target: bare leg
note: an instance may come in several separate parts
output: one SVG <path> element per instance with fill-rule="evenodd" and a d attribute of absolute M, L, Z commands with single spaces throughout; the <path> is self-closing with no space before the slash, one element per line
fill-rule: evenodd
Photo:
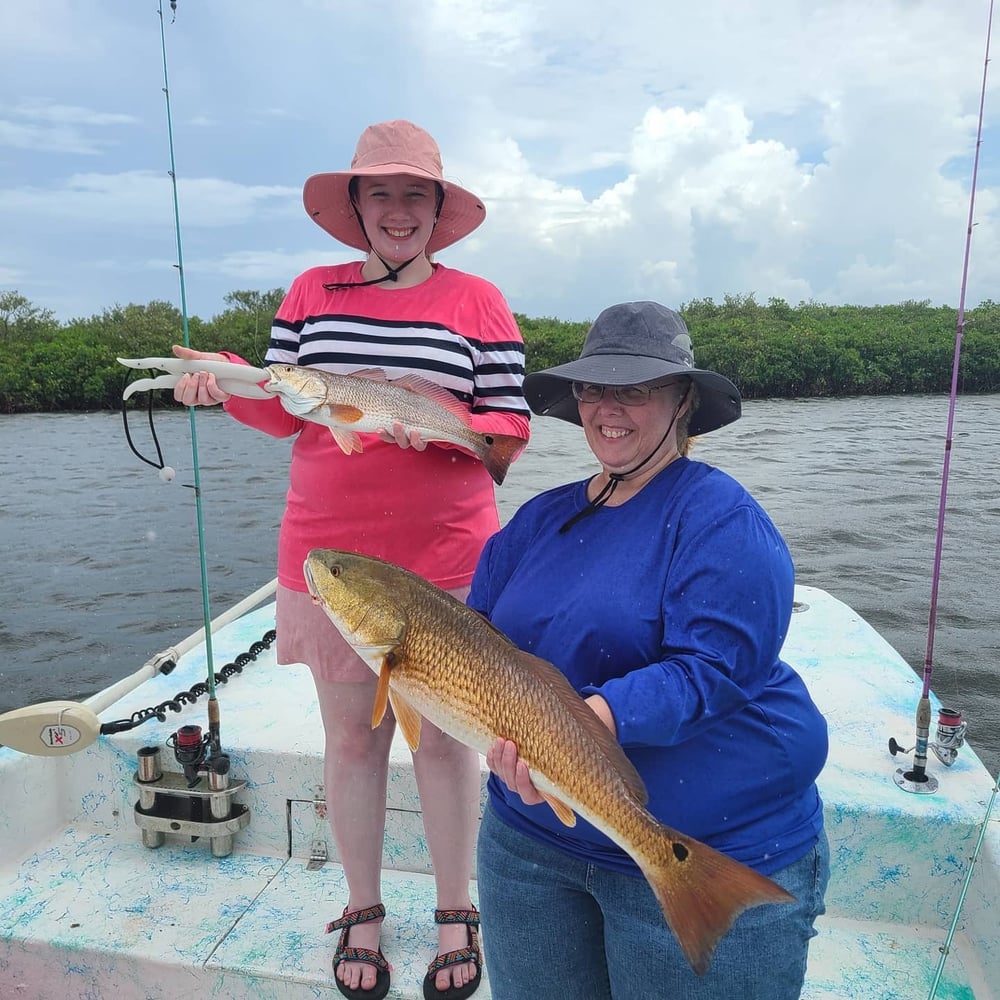
<path fill-rule="evenodd" d="M 381 870 L 384 833 L 389 752 L 395 724 L 389 712 L 375 731 L 370 728 L 376 680 L 373 673 L 369 682 L 331 682 L 314 678 L 326 737 L 324 769 L 325 792 L 329 819 L 349 888 L 348 909 L 352 911 L 381 902 Z M 368 963 L 344 962 L 337 969 L 337 978 L 351 989 L 372 989 L 376 980 L 376 968 Z M 350 929 L 348 942 L 351 947 L 379 950 L 381 921 L 356 925 Z"/>
<path fill-rule="evenodd" d="M 437 907 L 441 909 L 467 909 L 471 907 L 469 889 L 480 811 L 480 767 L 478 754 L 423 720 L 419 750 L 413 754 L 414 772 L 419 790 L 424 827 L 433 865 L 437 891 Z M 468 943 L 467 926 L 463 924 L 438 925 L 438 954 L 465 947 Z M 435 980 L 438 990 L 463 986 L 476 975 L 475 962 L 440 970 Z"/>

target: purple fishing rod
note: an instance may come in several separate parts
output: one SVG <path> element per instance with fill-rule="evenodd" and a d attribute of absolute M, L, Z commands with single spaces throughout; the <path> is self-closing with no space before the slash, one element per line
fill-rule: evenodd
<path fill-rule="evenodd" d="M 965 307 L 979 161 L 982 136 L 994 0 L 990 0 L 975 149 L 974 155 L 956 331 L 934 555 L 926 648 L 924 660 L 922 693 L 916 711 L 916 736 L 912 770 L 897 769 L 893 778 L 898 785 L 908 791 L 927 794 L 937 791 L 937 780 L 926 771 L 931 721 L 930 693 L 933 670 L 933 649 L 936 624 L 941 561 L 961 350 L 965 321 Z M 938 728 L 938 738 L 934 747 L 939 759 L 949 765 L 966 729 L 959 712 L 942 708 Z M 889 744 L 890 753 L 907 752 L 891 738 Z"/>

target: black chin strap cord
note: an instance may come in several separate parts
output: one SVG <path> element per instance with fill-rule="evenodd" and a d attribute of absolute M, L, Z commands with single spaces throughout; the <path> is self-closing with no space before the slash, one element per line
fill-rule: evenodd
<path fill-rule="evenodd" d="M 678 405 L 674 415 L 661 439 L 651 453 L 642 461 L 632 468 L 622 473 L 608 473 L 609 481 L 600 491 L 595 498 L 563 524 L 559 529 L 560 534 L 566 533 L 572 526 L 588 516 L 594 513 L 608 502 L 614 493 L 619 483 L 638 472 L 653 459 L 666 440 L 674 426 L 690 390 L 689 388 Z"/>
<path fill-rule="evenodd" d="M 399 280 L 399 273 L 421 256 L 420 253 L 394 268 L 378 254 L 368 241 L 371 251 L 381 262 L 386 269 L 386 274 L 374 279 L 357 282 L 334 282 L 322 284 L 325 290 L 331 291 L 349 288 L 370 286 L 388 281 L 395 282 Z"/>
<path fill-rule="evenodd" d="M 559 529 L 560 534 L 567 532 L 571 527 L 586 517 L 594 513 L 610 500 L 620 482 L 637 472 L 650 461 L 663 444 L 670 431 L 669 426 L 663 437 L 654 450 L 648 457 L 631 469 L 621 473 L 608 473 L 609 481 L 600 491 L 595 498 L 563 524 Z"/>
<path fill-rule="evenodd" d="M 359 225 L 371 252 L 377 257 L 386 269 L 386 274 L 377 278 L 359 282 L 334 282 L 322 284 L 325 290 L 331 291 L 349 288 L 370 286 L 388 281 L 396 283 L 399 279 L 399 273 L 424 254 L 418 254 L 396 267 L 392 266 L 375 250 L 365 228 L 361 213 L 352 193 L 352 205 Z M 436 227 L 444 197 L 444 191 L 438 185 L 437 205 L 434 218 L 434 224 Z"/>

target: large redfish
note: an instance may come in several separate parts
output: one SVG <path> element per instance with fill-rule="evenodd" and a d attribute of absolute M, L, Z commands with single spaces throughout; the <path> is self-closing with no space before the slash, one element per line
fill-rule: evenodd
<path fill-rule="evenodd" d="M 342 635 L 379 676 L 371 724 L 378 725 L 390 704 L 411 749 L 418 746 L 422 716 L 464 744 L 484 753 L 498 737 L 514 741 L 535 785 L 565 825 L 574 826 L 576 814 L 586 818 L 632 857 L 652 887 L 667 921 L 696 974 L 705 973 L 717 944 L 741 911 L 759 904 L 789 902 L 794 898 L 771 880 L 719 852 L 658 822 L 645 807 L 647 796 L 642 780 L 616 740 L 554 665 L 518 649 L 488 621 L 444 591 L 404 569 L 373 558 L 335 550 L 314 549 L 303 564 L 309 590 Z"/>
<path fill-rule="evenodd" d="M 333 374 L 316 368 L 283 364 L 272 364 L 263 369 L 270 377 L 263 387 L 266 392 L 279 396 L 285 409 L 302 419 L 327 426 L 345 455 L 364 450 L 358 433 L 373 433 L 380 430 L 391 431 L 394 423 L 400 423 L 408 431 L 417 431 L 425 442 L 441 441 L 462 446 L 478 456 L 495 482 L 501 484 L 511 463 L 526 444 L 521 437 L 476 431 L 469 425 L 469 411 L 446 389 L 416 375 L 408 375 L 390 381 L 382 369 L 367 369 L 348 375 Z"/>

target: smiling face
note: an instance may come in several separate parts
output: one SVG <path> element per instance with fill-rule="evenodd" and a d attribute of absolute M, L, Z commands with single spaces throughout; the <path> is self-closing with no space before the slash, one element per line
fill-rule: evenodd
<path fill-rule="evenodd" d="M 393 264 L 409 260 L 423 253 L 433 231 L 438 199 L 437 188 L 433 181 L 404 175 L 393 175 L 385 177 L 359 177 L 357 187 L 357 204 L 366 232 L 374 250 L 385 260 Z"/>
<path fill-rule="evenodd" d="M 650 393 L 648 401 L 642 405 L 623 405 L 610 388 L 605 390 L 601 399 L 593 403 L 578 401 L 581 422 L 590 448 L 607 473 L 625 473 L 645 461 L 655 450 L 656 454 L 644 465 L 637 479 L 645 482 L 677 457 L 676 436 L 676 419 L 684 397 L 685 383 L 680 380 Z M 670 431 L 661 443 L 669 426 Z"/>

